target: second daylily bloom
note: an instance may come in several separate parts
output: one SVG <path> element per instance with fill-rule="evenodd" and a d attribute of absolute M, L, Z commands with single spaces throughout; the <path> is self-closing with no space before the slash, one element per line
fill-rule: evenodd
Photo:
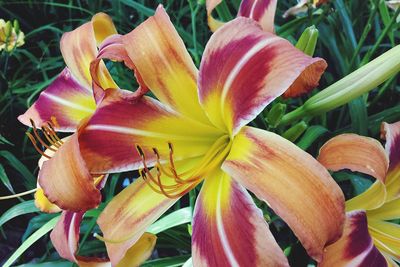
<path fill-rule="evenodd" d="M 252 19 L 238 18 L 219 29 L 211 38 L 205 50 L 199 73 L 195 67 L 184 45 L 163 8 L 159 7 L 155 14 L 130 33 L 113 39 L 105 49 L 111 50 L 124 48 L 144 82 L 157 99 L 145 96 L 132 98 L 131 93 L 123 90 L 107 90 L 95 113 L 79 131 L 79 145 L 84 160 L 91 173 L 101 173 L 139 169 L 142 176 L 113 199 L 97 220 L 103 232 L 111 262 L 115 264 L 123 257 L 130 246 L 135 243 L 145 230 L 183 195 L 204 181 L 196 203 L 193 221 L 193 262 L 195 266 L 287 266 L 288 262 L 272 235 L 261 211 L 256 206 L 246 188 L 266 202 L 288 223 L 311 256 L 320 261 L 324 247 L 340 237 L 344 218 L 344 201 L 342 193 L 325 168 L 309 155 L 285 139 L 273 133 L 245 126 L 272 101 L 292 86 L 309 86 L 309 79 L 318 81 L 327 64 L 322 59 L 309 57 L 298 50 L 287 41 L 263 30 Z M 75 178 L 58 174 L 56 163 L 42 167 L 54 175 L 54 191 L 58 192 L 69 183 L 73 185 Z M 80 193 L 67 200 L 79 204 Z M 80 167 L 72 160 L 70 168 Z"/>
<path fill-rule="evenodd" d="M 393 124 L 383 124 L 382 135 L 386 140 L 386 152 L 379 142 L 371 138 L 359 136 L 354 134 L 344 134 L 331 139 L 320 150 L 319 161 L 329 169 L 336 171 L 342 169 L 348 169 L 370 175 L 378 179 L 368 190 L 346 202 L 347 217 L 343 236 L 335 243 L 327 247 L 323 257 L 323 261 L 320 266 L 394 266 L 399 266 L 396 262 L 400 260 L 400 225 L 389 221 L 400 219 L 400 122 Z"/>
<path fill-rule="evenodd" d="M 286 11 L 284 12 L 283 17 L 286 18 L 290 16 L 293 16 L 298 14 L 308 12 L 306 11 L 310 8 L 310 4 L 313 8 L 316 8 L 321 5 L 328 2 L 330 0 L 311 0 L 313 1 L 307 0 L 300 0 L 297 5 L 294 6 L 290 8 Z"/>
<path fill-rule="evenodd" d="M 63 210 L 60 220 L 51 234 L 53 244 L 60 256 L 82 266 L 105 266 L 110 265 L 108 259 L 91 258 L 76 256 L 79 237 L 79 227 L 86 210 L 97 207 L 101 200 L 100 190 L 106 181 L 107 176 L 102 174 L 92 175 L 87 169 L 81 156 L 76 133 L 66 138 L 61 139 L 57 137 L 56 131 L 69 132 L 75 132 L 88 116 L 93 115 L 97 104 L 103 93 L 98 91 L 99 86 L 92 87 L 92 78 L 90 72 L 91 62 L 96 61 L 95 67 L 96 79 L 95 83 L 105 88 L 118 88 L 103 62 L 99 59 L 98 48 L 105 38 L 111 35 L 118 34 L 110 17 L 103 13 L 98 13 L 88 22 L 73 31 L 64 34 L 61 40 L 60 46 L 63 57 L 67 66 L 62 72 L 40 95 L 37 101 L 22 115 L 18 117 L 21 122 L 33 128 L 33 135 L 28 133 L 28 136 L 37 150 L 42 156 L 39 161 L 39 182 L 38 189 L 35 194 L 35 204 L 41 211 L 53 213 Z M 126 261 L 134 262 L 138 265 L 149 257 L 155 244 L 155 236 L 145 233 L 135 246 L 131 247 L 125 257 L 119 262 L 120 266 L 125 266 Z M 75 177 L 79 173 L 80 180 L 65 184 L 57 194 L 71 201 L 63 202 L 54 197 L 53 182 L 54 175 L 48 172 L 48 167 L 55 164 L 59 167 L 58 172 L 70 177 Z M 73 201 L 77 198 L 70 195 L 73 191 L 68 185 L 73 186 L 82 192 L 79 204 Z M 65 168 L 65 162 L 72 163 L 75 168 Z M 37 126 L 43 130 L 43 138 L 41 138 Z M 48 148 L 44 151 L 41 150 L 41 146 Z M 60 154 L 68 156 L 60 159 Z M 140 89 L 137 93 L 143 93 Z"/>

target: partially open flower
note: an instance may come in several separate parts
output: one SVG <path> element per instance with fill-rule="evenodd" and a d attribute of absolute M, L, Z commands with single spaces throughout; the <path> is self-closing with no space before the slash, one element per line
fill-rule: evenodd
<path fill-rule="evenodd" d="M 16 48 L 22 46 L 24 43 L 25 34 L 19 29 L 18 23 L 14 23 L 14 25 L 12 25 L 11 21 L 6 22 L 5 20 L 1 19 L 0 20 L 0 51 L 5 50 L 6 52 L 10 52 Z"/>
<path fill-rule="evenodd" d="M 287 17 L 296 15 L 302 13 L 307 12 L 308 9 L 312 7 L 312 8 L 316 8 L 323 4 L 328 2 L 328 0 L 300 0 L 297 5 L 294 6 L 288 9 L 283 15 L 284 18 L 288 18 Z"/>

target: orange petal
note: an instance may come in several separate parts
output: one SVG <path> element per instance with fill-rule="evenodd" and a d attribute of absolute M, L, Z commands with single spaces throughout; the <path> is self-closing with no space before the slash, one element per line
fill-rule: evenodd
<path fill-rule="evenodd" d="M 91 20 L 95 37 L 97 45 L 98 46 L 108 37 L 112 35 L 117 34 L 117 31 L 114 24 L 113 23 L 111 17 L 104 13 L 101 12 L 94 15 Z"/>
<path fill-rule="evenodd" d="M 336 242 L 325 249 L 322 262 L 317 266 L 322 267 L 330 267 L 335 266 L 342 267 L 369 266 L 384 267 L 388 265 L 384 257 L 374 245 L 371 237 L 368 231 L 368 225 L 367 218 L 364 211 L 354 211 L 349 213 L 348 213 L 344 229 L 343 236 Z"/>
<path fill-rule="evenodd" d="M 300 149 L 292 143 L 273 133 L 245 126 L 233 141 L 231 151 L 223 165 L 222 169 L 262 200 L 268 203 L 271 208 L 289 225 L 301 242 L 311 257 L 320 262 L 325 246 L 337 240 L 341 236 L 344 219 L 344 198 L 340 189 L 324 167 L 317 162 L 313 157 Z"/>
<path fill-rule="evenodd" d="M 55 204 L 64 210 L 77 211 L 84 211 L 96 207 L 100 203 L 101 199 L 100 191 L 96 187 L 94 179 L 86 168 L 86 165 L 80 153 L 77 134 L 74 134 L 61 146 L 51 159 L 43 163 L 43 165 L 39 173 L 39 183 L 49 201 Z"/>
<path fill-rule="evenodd" d="M 108 27 L 104 32 L 100 32 L 99 24 L 104 25 L 112 22 L 110 18 L 105 19 L 107 15 L 101 14 L 94 17 L 92 22 L 85 23 L 76 29 L 70 32 L 64 33 L 60 42 L 60 48 L 65 62 L 76 79 L 85 87 L 91 89 L 92 81 L 90 73 L 90 63 L 97 57 L 96 34 L 93 25 L 93 20 L 98 32 L 97 37 L 99 41 L 103 39 L 105 33 L 112 33 L 111 26 Z M 99 72 L 105 77 L 103 87 L 106 88 L 118 88 L 108 71 L 104 63 L 102 63 Z"/>
<path fill-rule="evenodd" d="M 395 198 L 400 197 L 400 122 L 391 124 L 385 123 L 382 124 L 382 137 L 386 140 L 385 149 L 389 156 L 389 168 L 386 180 L 387 197 L 388 201 L 389 201 Z"/>
<path fill-rule="evenodd" d="M 361 172 L 370 175 L 374 177 L 383 183 L 385 182 L 386 173 L 389 165 L 389 160 L 383 147 L 378 141 L 372 138 L 360 136 L 355 134 L 342 134 L 331 139 L 327 142 L 324 145 L 320 150 L 318 161 L 328 169 L 334 171 L 345 169 L 349 169 L 353 171 Z"/>
<path fill-rule="evenodd" d="M 131 32 L 124 36 L 124 44 L 129 56 L 140 74 L 144 82 L 161 102 L 169 106 L 173 109 L 183 114 L 202 122 L 208 122 L 207 118 L 201 108 L 198 100 L 197 87 L 196 83 L 197 79 L 197 70 L 182 40 L 179 36 L 163 7 L 159 6 L 156 11 L 155 15 L 149 18 Z"/>
<path fill-rule="evenodd" d="M 260 209 L 257 208 L 248 192 L 239 184 L 233 180 L 226 174 L 219 170 L 217 170 L 206 177 L 199 196 L 196 201 L 193 223 L 192 248 L 193 266 L 289 266 L 286 258 L 272 235 Z"/>

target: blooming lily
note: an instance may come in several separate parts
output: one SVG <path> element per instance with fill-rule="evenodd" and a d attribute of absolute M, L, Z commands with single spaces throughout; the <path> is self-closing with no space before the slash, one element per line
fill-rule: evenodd
<path fill-rule="evenodd" d="M 117 264 L 131 245 L 135 243 L 145 230 L 183 195 L 204 181 L 200 194 L 196 202 L 193 221 L 193 263 L 197 266 L 288 266 L 287 259 L 275 241 L 261 212 L 255 205 L 246 188 L 270 205 L 290 226 L 313 258 L 320 260 L 325 246 L 340 237 L 344 218 L 344 201 L 342 193 L 325 168 L 309 155 L 285 139 L 273 133 L 245 126 L 272 101 L 293 86 L 306 87 L 310 85 L 309 79 L 317 82 L 326 66 L 323 60 L 305 55 L 285 40 L 265 31 L 252 19 L 238 18 L 222 27 L 212 36 L 205 50 L 199 72 L 195 67 L 183 43 L 163 8 L 159 7 L 155 14 L 127 35 L 112 39 L 106 49 L 110 52 L 124 48 L 143 81 L 157 99 L 145 96 L 132 98 L 131 93 L 123 90 L 106 90 L 94 114 L 78 131 L 79 148 L 83 159 L 91 174 L 140 169 L 141 177 L 114 198 L 100 216 L 98 222 L 103 233 L 111 263 Z M 75 184 L 81 174 L 79 162 L 72 159 L 61 149 L 41 171 L 53 177 L 52 186 L 44 188 L 58 203 L 71 202 L 84 205 L 87 193 L 64 196 Z M 86 188 L 73 188 L 73 191 L 85 192 Z M 60 165 L 67 173 L 60 172 Z"/>
<path fill-rule="evenodd" d="M 83 121 L 94 112 L 101 93 L 98 86 L 94 86 L 92 91 L 92 80 L 90 72 L 91 62 L 96 60 L 95 69 L 97 79 L 95 83 L 107 88 L 118 88 L 104 64 L 99 58 L 97 46 L 101 44 L 106 37 L 117 33 L 114 25 L 110 17 L 102 12 L 94 15 L 91 21 L 70 32 L 64 34 L 61 40 L 60 46 L 63 57 L 67 66 L 62 72 L 40 95 L 37 101 L 22 115 L 18 117 L 21 122 L 33 128 L 33 134 L 27 133 L 37 151 L 42 155 L 39 161 L 39 180 L 38 189 L 35 194 L 35 204 L 41 211 L 52 213 L 63 210 L 60 220 L 52 232 L 51 237 L 54 246 L 62 257 L 77 263 L 82 266 L 96 266 L 100 262 L 105 265 L 109 259 L 88 258 L 75 256 L 79 239 L 79 226 L 85 211 L 98 205 L 101 200 L 100 190 L 106 181 L 107 176 L 102 174 L 93 175 L 88 171 L 80 154 L 76 133 L 64 139 L 59 139 L 55 131 L 68 132 L 75 132 Z M 59 153 L 69 155 L 62 160 L 72 161 L 79 166 L 81 181 L 77 181 L 74 185 L 86 189 L 86 205 L 81 205 L 79 210 L 69 208 L 75 204 L 70 194 L 75 192 L 66 186 L 63 193 L 65 198 L 69 198 L 72 200 L 66 204 L 45 194 L 51 184 L 53 177 L 42 172 L 42 167 L 57 159 Z M 146 232 L 136 245 L 132 247 L 120 263 L 123 267 L 126 260 L 132 261 L 139 264 L 149 257 L 154 246 L 156 237 Z M 61 168 L 57 170 L 73 177 L 74 169 Z M 37 127 L 41 127 L 44 137 L 40 137 Z M 38 146 L 43 146 L 47 149 L 43 152 Z"/>
<path fill-rule="evenodd" d="M 16 48 L 22 46 L 24 43 L 25 34 L 19 29 L 18 24 L 14 23 L 14 28 L 10 21 L 6 22 L 4 19 L 0 19 L 0 51 L 5 50 L 6 52 L 10 52 Z"/>
<path fill-rule="evenodd" d="M 333 171 L 348 169 L 371 175 L 378 180 L 365 192 L 347 201 L 346 206 L 347 216 L 343 235 L 341 239 L 326 248 L 321 266 L 399 266 L 396 262 L 400 261 L 400 224 L 389 221 L 400 219 L 400 122 L 392 124 L 383 123 L 382 130 L 382 136 L 386 138 L 385 150 L 379 142 L 371 138 L 350 134 L 340 135 L 329 140 L 321 149 L 318 159 L 324 166 Z"/>

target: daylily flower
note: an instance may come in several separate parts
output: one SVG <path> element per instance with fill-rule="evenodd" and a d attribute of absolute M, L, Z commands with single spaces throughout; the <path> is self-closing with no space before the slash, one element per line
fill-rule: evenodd
<path fill-rule="evenodd" d="M 204 181 L 196 203 L 193 221 L 193 262 L 195 266 L 226 266 L 230 265 L 255 266 L 288 265 L 287 259 L 275 241 L 261 212 L 255 205 L 246 188 L 270 205 L 288 224 L 314 259 L 321 260 L 324 247 L 340 237 L 344 218 L 344 200 L 340 189 L 327 172 L 316 160 L 287 140 L 273 133 L 245 126 L 272 101 L 293 86 L 309 86 L 309 79 L 318 81 L 327 64 L 323 60 L 305 55 L 285 40 L 265 31 L 252 19 L 238 18 L 222 27 L 212 36 L 205 50 L 199 72 L 195 67 L 183 43 L 163 8 L 159 7 L 155 14 L 127 35 L 112 38 L 105 47 L 108 51 L 125 49 L 145 84 L 156 98 L 144 96 L 132 98 L 131 93 L 123 90 L 107 90 L 93 115 L 78 131 L 79 146 L 83 159 L 91 173 L 104 173 L 140 169 L 141 177 L 115 197 L 104 210 L 98 221 L 104 237 L 111 262 L 115 265 L 151 224 L 182 196 Z M 42 169 L 43 173 L 53 174 L 53 187 L 47 193 L 60 202 L 70 201 L 77 205 L 87 197 L 85 193 L 69 195 L 68 188 L 76 187 L 80 171 L 67 171 L 81 168 L 74 159 L 62 160 L 66 153 L 58 153 Z M 60 165 L 66 173 L 60 172 Z"/>
<path fill-rule="evenodd" d="M 322 147 L 318 159 L 324 166 L 333 171 L 348 169 L 371 175 L 378 180 L 365 192 L 347 201 L 346 205 L 347 217 L 343 236 L 335 243 L 327 247 L 320 266 L 399 266 L 396 262 L 400 261 L 400 225 L 389 220 L 400 220 L 400 122 L 393 124 L 383 123 L 382 136 L 386 138 L 386 152 L 379 142 L 371 138 L 359 136 L 354 134 L 344 134 L 333 138 Z"/>
<path fill-rule="evenodd" d="M 0 19 L 0 51 L 5 50 L 6 52 L 10 52 L 16 48 L 21 46 L 24 44 L 24 40 L 25 36 L 24 34 L 19 28 L 12 25 L 11 21 L 6 22 L 4 19 Z"/>
<path fill-rule="evenodd" d="M 400 7 L 400 0 L 391 0 L 389 1 L 385 1 L 385 4 L 390 8 L 394 10 L 398 10 L 396 9 Z"/>
<path fill-rule="evenodd" d="M 109 263 L 108 259 L 89 258 L 76 256 L 77 246 L 79 238 L 79 225 L 86 210 L 97 207 L 101 200 L 100 190 L 107 179 L 107 175 L 101 174 L 91 174 L 87 168 L 80 154 L 76 133 L 62 139 L 58 138 L 56 131 L 67 132 L 75 132 L 96 109 L 96 102 L 100 101 L 103 93 L 99 86 L 113 89 L 118 88 L 101 59 L 101 56 L 107 56 L 117 60 L 124 55 L 115 56 L 104 53 L 100 55 L 97 48 L 107 36 L 118 34 L 110 17 L 102 12 L 94 15 L 91 21 L 70 32 L 64 34 L 61 40 L 60 46 L 63 57 L 67 66 L 62 72 L 40 95 L 37 101 L 22 115 L 17 118 L 26 125 L 33 127 L 33 134 L 27 133 L 37 151 L 42 155 L 39 161 L 39 177 L 38 189 L 35 194 L 35 204 L 41 211 L 51 213 L 63 210 L 60 220 L 52 232 L 51 237 L 54 246 L 61 256 L 82 266 L 96 266 L 99 262 L 103 264 Z M 44 193 L 52 190 L 54 174 L 46 172 L 46 165 L 60 160 L 59 154 L 66 156 L 61 159 L 64 164 L 73 162 L 76 167 L 68 169 L 59 164 L 58 172 L 62 172 L 70 178 L 75 176 L 79 173 L 80 180 L 73 181 L 73 186 L 69 183 L 63 185 L 62 195 L 71 201 L 61 202 L 50 194 Z M 129 250 L 125 258 L 121 259 L 120 266 L 124 266 L 126 260 L 132 261 L 139 264 L 149 257 L 154 246 L 156 237 L 146 232 L 137 244 Z M 82 201 L 78 203 L 74 202 L 74 194 L 84 191 L 86 195 L 80 195 Z M 95 72 L 97 77 L 92 88 L 91 64 L 95 60 L 93 72 Z M 37 127 L 41 127 L 44 137 L 40 137 Z M 141 88 L 136 94 L 144 93 L 145 89 Z M 44 152 L 40 149 L 40 145 L 47 148 Z"/>
<path fill-rule="evenodd" d="M 323 4 L 327 3 L 330 0 L 300 0 L 297 5 L 294 6 L 290 8 L 286 11 L 284 12 L 283 17 L 286 18 L 290 16 L 293 16 L 298 14 L 307 12 L 307 9 L 308 11 L 310 5 L 314 8 L 316 8 Z"/>

